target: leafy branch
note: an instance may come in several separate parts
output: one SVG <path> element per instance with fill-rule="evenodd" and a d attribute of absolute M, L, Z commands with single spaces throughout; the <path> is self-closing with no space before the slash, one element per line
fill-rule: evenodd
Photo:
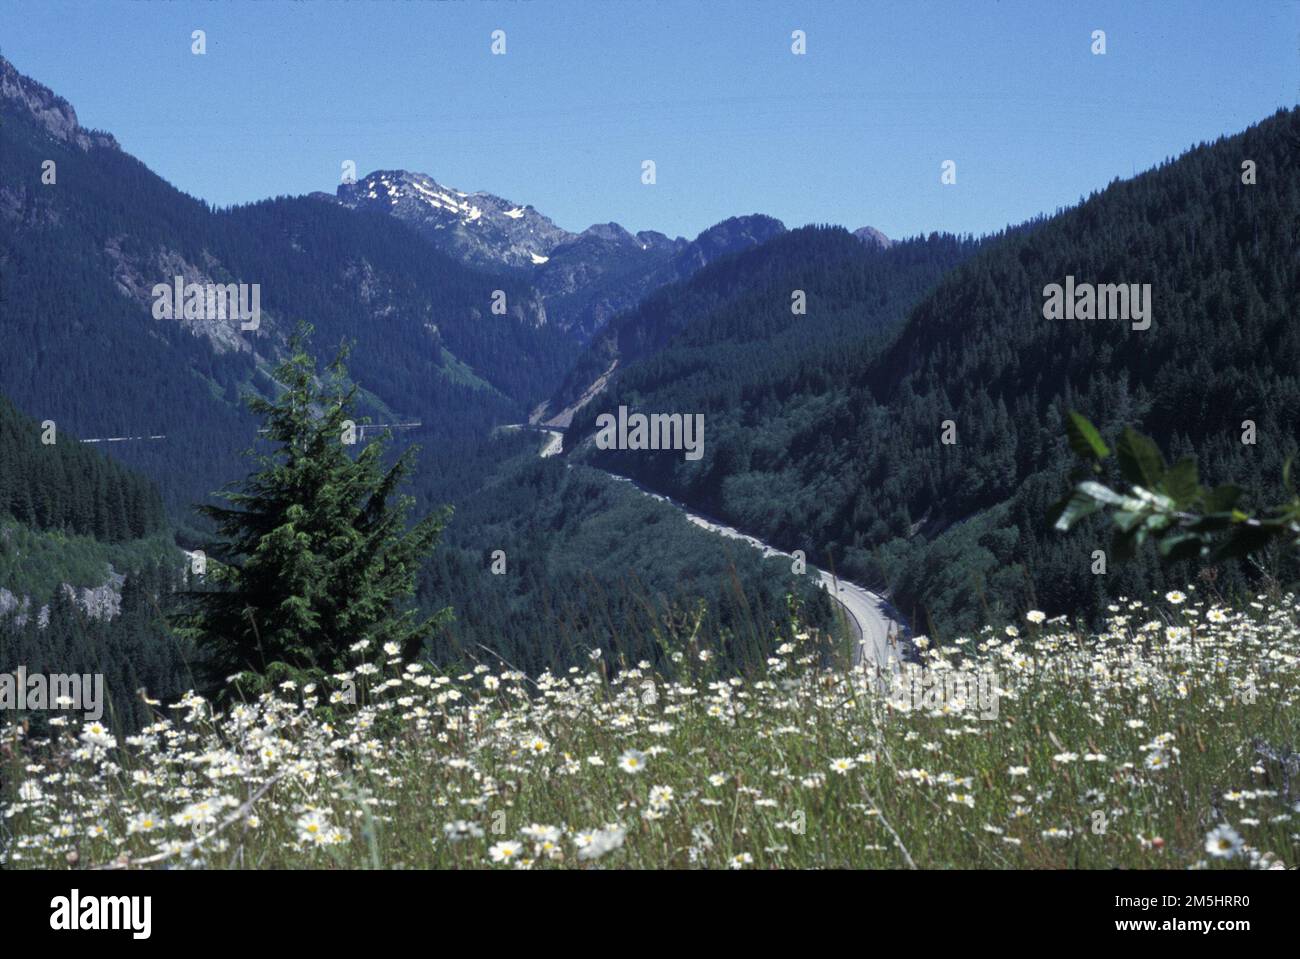
<path fill-rule="evenodd" d="M 1300 544 L 1300 497 L 1293 493 L 1290 502 L 1270 509 L 1262 516 L 1253 516 L 1236 508 L 1243 491 L 1232 483 L 1209 488 L 1200 485 L 1195 462 L 1187 457 L 1168 467 L 1155 442 L 1127 427 L 1115 447 L 1119 472 L 1129 492 L 1120 492 L 1102 481 L 1104 462 L 1113 454 L 1093 425 L 1084 415 L 1071 411 L 1066 426 L 1070 446 L 1083 462 L 1073 476 L 1074 487 L 1048 514 L 1055 529 L 1065 532 L 1089 515 L 1100 512 L 1110 515 L 1114 525 L 1114 553 L 1122 559 L 1133 555 L 1148 539 L 1156 544 L 1162 557 L 1172 561 L 1197 558 L 1217 560 L 1246 556 L 1277 540 Z M 1291 489 L 1289 459 L 1283 470 L 1284 487 Z"/>

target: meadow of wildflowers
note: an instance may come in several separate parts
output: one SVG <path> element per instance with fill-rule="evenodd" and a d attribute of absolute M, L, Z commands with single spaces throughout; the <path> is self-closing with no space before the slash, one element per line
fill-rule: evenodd
<path fill-rule="evenodd" d="M 386 651 L 354 648 L 358 668 L 334 679 L 357 686 L 359 705 L 349 705 L 338 691 L 285 685 L 276 694 L 221 710 L 196 695 L 157 710 L 157 722 L 121 741 L 102 724 L 54 718 L 53 739 L 38 738 L 11 721 L 1 730 L 0 859 L 5 868 L 730 868 L 1288 868 L 1300 861 L 1300 602 L 1289 594 L 1230 609 L 1187 591 L 1114 604 L 1105 631 L 1087 634 L 1033 611 L 1021 625 L 937 646 L 918 640 L 921 663 L 932 671 L 976 668 L 998 676 L 996 718 L 947 701 L 916 709 L 887 695 L 874 674 L 823 669 L 810 637 L 780 647 L 760 675 L 724 676 L 698 640 L 665 660 L 672 679 L 643 663 L 619 667 L 594 651 L 588 667 L 534 677 L 482 664 L 449 675 Z"/>

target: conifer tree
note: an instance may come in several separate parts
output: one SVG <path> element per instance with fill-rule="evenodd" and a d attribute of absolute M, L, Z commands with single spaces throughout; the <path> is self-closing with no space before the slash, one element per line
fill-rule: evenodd
<path fill-rule="evenodd" d="M 241 693 L 255 692 L 285 679 L 316 680 L 357 665 L 349 650 L 363 640 L 371 657 L 393 644 L 409 659 L 451 613 L 448 609 L 421 618 L 411 603 L 418 569 L 435 547 L 450 511 L 445 509 L 407 527 L 412 498 L 397 493 L 411 469 L 412 448 L 385 467 L 385 440 L 365 442 L 354 457 L 345 441 L 358 388 L 347 380 L 345 345 L 320 379 L 304 345 L 312 329 L 303 325 L 290 343 L 290 356 L 276 369 L 275 378 L 285 391 L 275 400 L 252 396 L 249 409 L 265 418 L 265 439 L 276 446 L 271 453 L 249 451 L 258 471 L 218 493 L 229 505 L 198 508 L 215 522 L 219 540 L 205 548 L 209 561 L 206 587 L 189 593 L 191 607 L 177 620 L 194 638 L 216 683 L 234 676 Z"/>

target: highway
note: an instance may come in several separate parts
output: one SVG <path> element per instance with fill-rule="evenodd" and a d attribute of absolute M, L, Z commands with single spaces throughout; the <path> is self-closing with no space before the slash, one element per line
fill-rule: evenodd
<path fill-rule="evenodd" d="M 842 607 L 855 634 L 854 667 L 869 664 L 882 673 L 897 671 L 902 651 L 896 640 L 909 635 L 905 624 L 885 599 L 865 587 L 836 577 L 826 571 L 808 565 L 808 571 L 818 574 L 821 584 Z M 630 484 L 644 494 L 673 506 L 694 524 L 715 534 L 742 541 L 761 551 L 764 557 L 782 556 L 794 561 L 795 557 L 735 528 L 700 514 L 679 501 L 650 490 L 628 477 L 605 471 L 613 479 Z M 528 425 L 506 427 L 527 429 L 546 434 L 547 438 L 538 455 L 544 458 L 556 455 L 563 450 L 563 432 L 551 428 Z"/>

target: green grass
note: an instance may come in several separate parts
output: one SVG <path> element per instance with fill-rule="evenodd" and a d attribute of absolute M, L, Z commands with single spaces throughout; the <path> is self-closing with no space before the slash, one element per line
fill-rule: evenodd
<path fill-rule="evenodd" d="M 1082 635 L 1060 622 L 1025 623 L 1016 637 L 990 631 L 923 657 L 931 670 L 962 668 L 999 677 L 995 719 L 991 704 L 930 703 L 905 710 L 868 675 L 815 670 L 812 646 L 785 645 L 760 676 L 721 676 L 696 644 L 682 652 L 677 681 L 593 660 L 588 669 L 530 679 L 494 663 L 450 677 L 375 656 L 376 674 L 353 675 L 363 706 L 335 703 L 336 723 L 327 725 L 312 694 L 297 689 L 220 714 L 194 696 L 135 739 L 112 747 L 85 742 L 79 716 L 53 744 L 22 741 L 9 726 L 4 858 L 9 868 L 127 863 L 218 867 L 429 868 L 839 868 L 1234 868 L 1296 865 L 1300 857 L 1300 782 L 1284 796 L 1281 764 L 1257 754 L 1255 740 L 1281 750 L 1300 747 L 1300 609 L 1292 595 L 1232 610 L 1197 601 L 1194 595 L 1122 604 L 1102 635 Z M 600 828 L 610 830 L 590 848 L 610 847 L 597 857 L 583 858 L 582 842 Z M 1221 827 L 1225 848 L 1207 852 L 1207 839 Z"/>
<path fill-rule="evenodd" d="M 147 538 L 119 544 L 101 542 L 89 536 L 70 535 L 55 531 L 36 531 L 7 518 L 0 518 L 0 586 L 19 596 L 30 595 L 38 606 L 48 600 L 61 582 L 78 587 L 95 587 L 103 585 L 108 579 L 110 565 L 120 572 L 145 566 L 160 561 L 170 561 L 179 565 L 181 558 L 168 532 Z"/>
<path fill-rule="evenodd" d="M 443 346 L 441 350 L 441 357 L 442 361 L 441 374 L 450 382 L 493 393 L 506 400 L 505 395 L 489 382 L 481 377 L 470 367 Z"/>

